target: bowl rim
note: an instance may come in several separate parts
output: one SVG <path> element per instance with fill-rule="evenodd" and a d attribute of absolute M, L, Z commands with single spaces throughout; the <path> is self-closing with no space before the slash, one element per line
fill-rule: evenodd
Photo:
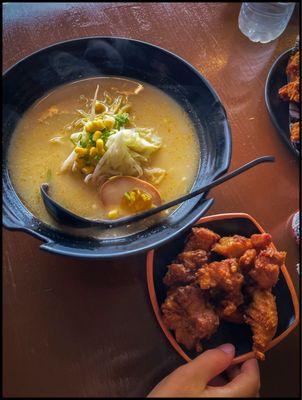
<path fill-rule="evenodd" d="M 155 291 L 153 269 L 154 271 L 154 254 L 155 250 L 151 250 L 147 254 L 146 264 L 147 282 L 150 300 L 157 320 L 166 337 L 174 348 L 185 361 L 190 362 L 192 360 L 182 349 L 175 339 L 171 332 L 166 326 L 163 321 L 160 310 Z M 282 341 L 299 323 L 299 301 L 291 278 L 285 264 L 280 267 L 283 274 L 290 292 L 293 303 L 295 315 L 295 318 L 292 324 L 283 332 L 269 343 L 264 352 L 272 348 Z M 258 228 L 261 233 L 265 232 L 262 226 L 250 215 L 246 213 L 222 213 L 218 214 L 207 216 L 201 218 L 193 225 L 197 225 L 216 220 L 241 218 L 245 218 L 249 220 Z M 249 352 L 234 358 L 231 365 L 234 365 L 255 357 L 254 351 Z M 272 245 L 275 250 L 277 249 L 272 241 Z"/>
<path fill-rule="evenodd" d="M 174 58 L 199 79 L 206 87 L 224 113 L 226 126 L 225 125 L 224 134 L 225 146 L 223 159 L 216 171 L 213 175 L 213 179 L 226 173 L 230 165 L 232 154 L 232 139 L 231 128 L 225 108 L 220 98 L 215 89 L 212 85 L 195 66 L 177 54 L 160 46 L 144 41 L 121 36 L 111 36 L 93 35 L 73 38 L 52 43 L 25 56 L 3 72 L 2 77 L 4 80 L 8 76 L 9 72 L 23 62 L 35 56 L 46 52 L 59 46 L 92 40 L 119 40 L 127 42 L 131 42 L 150 47 Z M 83 254 L 75 251 L 70 247 L 59 248 L 58 245 L 61 245 L 56 240 L 50 239 L 48 235 L 41 234 L 30 226 L 25 226 L 19 219 L 11 221 L 7 218 L 4 218 L 5 214 L 3 212 L 2 225 L 6 228 L 12 230 L 18 230 L 23 231 L 33 236 L 38 238 L 44 242 L 40 248 L 49 252 L 66 256 L 87 259 L 94 258 L 98 259 L 105 258 L 128 256 L 148 251 L 153 246 L 157 246 L 162 244 L 171 239 L 157 241 L 149 246 L 143 246 L 138 250 L 124 250 L 114 254 L 101 251 L 96 253 L 87 253 Z M 47 224 L 42 221 L 38 217 L 34 216 L 44 227 L 49 228 Z M 24 204 L 19 197 L 19 200 L 28 212 L 32 214 Z M 207 202 L 206 196 L 200 200 Z M 200 204 L 196 203 L 195 208 Z"/>

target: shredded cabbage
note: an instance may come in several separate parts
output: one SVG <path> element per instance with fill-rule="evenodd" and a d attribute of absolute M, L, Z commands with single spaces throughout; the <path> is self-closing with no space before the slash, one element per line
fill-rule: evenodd
<path fill-rule="evenodd" d="M 106 176 L 127 175 L 139 177 L 143 175 L 144 171 L 143 165 L 148 162 L 151 155 L 161 147 L 161 139 L 153 133 L 151 129 L 141 129 L 133 128 L 131 129 L 122 129 L 109 137 L 106 144 L 107 150 L 98 163 L 92 175 L 92 182 L 96 183 L 101 176 Z"/>

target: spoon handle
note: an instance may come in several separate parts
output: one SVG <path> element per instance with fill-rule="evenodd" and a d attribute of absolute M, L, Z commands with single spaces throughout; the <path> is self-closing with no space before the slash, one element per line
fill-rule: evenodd
<path fill-rule="evenodd" d="M 267 162 L 275 162 L 275 156 L 264 156 L 253 160 L 249 162 L 229 173 L 224 175 L 208 184 L 188 194 L 178 198 L 174 200 L 152 209 L 146 211 L 129 217 L 121 218 L 115 221 L 106 221 L 109 225 L 114 226 L 137 221 L 144 218 L 149 217 L 183 202 L 203 193 L 240 174 L 247 170 L 252 168 L 259 164 Z"/>

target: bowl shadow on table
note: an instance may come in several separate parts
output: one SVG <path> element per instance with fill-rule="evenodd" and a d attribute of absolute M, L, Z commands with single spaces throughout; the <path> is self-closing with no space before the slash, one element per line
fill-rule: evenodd
<path fill-rule="evenodd" d="M 202 340 L 202 345 L 203 351 L 214 348 L 224 343 L 232 343 L 236 349 L 236 358 L 252 351 L 252 332 L 248 325 L 230 323 L 225 321 L 220 321 L 219 327 L 216 333 L 208 340 Z M 167 270 L 166 266 L 172 261 L 183 248 L 184 243 L 188 230 L 174 241 L 169 243 L 155 251 L 154 256 L 153 268 L 154 287 L 157 300 L 159 307 L 164 301 L 167 294 L 167 288 L 163 283 L 163 278 Z M 291 294 L 283 273 L 280 272 L 279 279 L 272 292 L 276 297 L 276 302 L 278 314 L 278 325 L 275 338 L 287 330 L 295 322 L 295 310 Z M 198 225 L 213 230 L 222 236 L 225 236 L 237 234 L 247 236 L 260 232 L 250 219 L 243 218 L 237 218 L 233 219 L 228 219 L 212 221 Z M 193 359 L 200 354 L 194 350 L 187 350 L 183 345 L 179 345 L 183 352 L 191 359 Z"/>

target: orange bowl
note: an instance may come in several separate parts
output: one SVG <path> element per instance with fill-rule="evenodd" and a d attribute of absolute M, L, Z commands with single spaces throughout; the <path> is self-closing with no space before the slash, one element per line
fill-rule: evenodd
<path fill-rule="evenodd" d="M 187 229 L 181 236 L 156 250 L 149 251 L 147 255 L 147 282 L 151 303 L 156 317 L 159 324 L 167 338 L 176 351 L 188 362 L 195 358 L 199 354 L 195 351 L 190 351 L 176 341 L 173 332 L 168 329 L 163 321 L 160 306 L 165 300 L 167 289 L 162 280 L 167 270 L 166 266 L 170 263 L 182 249 L 184 244 L 185 239 L 189 231 Z M 299 319 L 299 302 L 292 281 L 285 265 L 282 264 L 278 282 L 272 291 L 276 298 L 276 302 L 278 313 L 278 325 L 276 335 L 266 348 L 267 351 L 279 343 L 298 325 Z M 236 355 L 232 364 L 240 363 L 255 356 L 252 350 L 252 335 L 250 326 L 233 324 L 225 321 L 221 321 L 218 331 L 209 339 L 202 342 L 204 350 L 216 347 L 226 342 L 234 344 L 236 351 Z M 203 217 L 194 226 L 202 226 L 213 230 L 222 236 L 237 234 L 245 236 L 249 236 L 254 233 L 263 233 L 265 231 L 255 219 L 249 215 L 244 213 L 231 213 L 227 214 L 221 214 Z"/>

